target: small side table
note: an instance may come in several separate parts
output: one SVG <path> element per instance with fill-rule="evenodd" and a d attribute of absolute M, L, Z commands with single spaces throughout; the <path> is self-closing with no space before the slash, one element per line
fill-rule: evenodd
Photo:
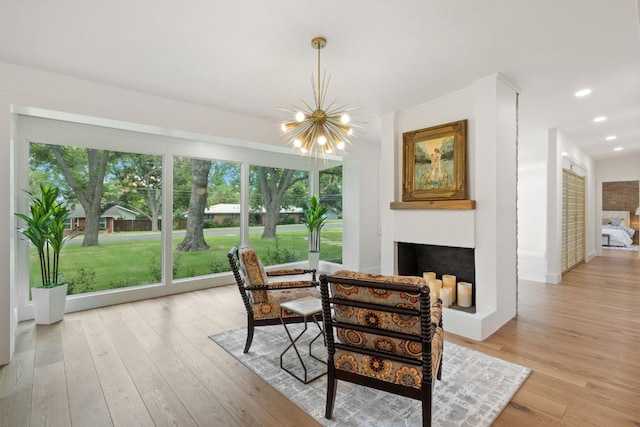
<path fill-rule="evenodd" d="M 312 378 L 308 378 L 308 370 L 295 343 L 304 335 L 308 328 L 308 321 L 310 317 L 318 328 L 319 332 L 308 344 L 308 354 L 316 360 L 327 365 L 325 361 L 312 354 L 311 349 L 312 344 L 321 336 L 324 338 L 324 334 L 319 322 L 318 315 L 321 319 L 322 308 L 320 299 L 315 297 L 310 296 L 282 303 L 280 306 L 280 319 L 289 338 L 290 343 L 280 355 L 280 367 L 294 377 L 303 383 L 306 384 L 315 380 L 326 374 L 326 371 Z M 304 318 L 304 329 L 294 338 L 291 334 L 287 325 L 283 319 L 283 309 L 298 314 Z M 292 348 L 293 348 L 304 371 L 304 378 L 302 378 L 283 366 L 283 356 Z"/>

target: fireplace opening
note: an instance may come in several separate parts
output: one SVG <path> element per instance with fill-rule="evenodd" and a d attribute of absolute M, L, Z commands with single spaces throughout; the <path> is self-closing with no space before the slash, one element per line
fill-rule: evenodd
<path fill-rule="evenodd" d="M 475 250 L 472 248 L 467 248 L 422 244 L 397 242 L 397 266 L 399 275 L 417 276 L 422 277 L 424 272 L 435 272 L 437 277 L 441 279 L 443 274 L 447 274 L 456 275 L 456 282 L 468 282 L 472 284 L 472 312 L 475 312 L 475 298 L 476 294 L 475 275 Z"/>

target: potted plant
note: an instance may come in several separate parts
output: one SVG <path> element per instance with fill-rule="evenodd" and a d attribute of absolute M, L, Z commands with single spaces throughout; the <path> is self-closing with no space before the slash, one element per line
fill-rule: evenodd
<path fill-rule="evenodd" d="M 27 238 L 36 249 L 38 254 L 41 277 L 41 285 L 31 289 L 34 308 L 34 318 L 36 324 L 51 324 L 62 320 L 64 314 L 68 284 L 59 282 L 59 267 L 60 253 L 67 240 L 72 236 L 65 234 L 66 223 L 69 218 L 69 210 L 57 201 L 59 194 L 59 188 L 51 185 L 40 184 L 40 196 L 27 191 L 30 200 L 29 215 L 16 213 L 16 216 L 26 222 L 26 228 L 18 228 L 18 232 Z"/>
<path fill-rule="evenodd" d="M 318 270 L 320 252 L 320 232 L 326 221 L 327 208 L 321 205 L 317 197 L 315 195 L 310 198 L 308 207 L 306 211 L 306 225 L 309 232 L 309 243 L 308 250 L 309 268 Z"/>

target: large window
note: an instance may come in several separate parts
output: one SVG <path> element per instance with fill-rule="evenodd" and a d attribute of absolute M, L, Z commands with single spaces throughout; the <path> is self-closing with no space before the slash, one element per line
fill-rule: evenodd
<path fill-rule="evenodd" d="M 230 248 L 240 243 L 240 164 L 180 157 L 175 157 L 174 161 L 173 174 L 173 264 L 172 271 L 174 280 L 223 272 L 230 270 L 226 255 Z"/>
<path fill-rule="evenodd" d="M 259 255 L 264 265 L 273 265 L 303 260 L 307 260 L 307 232 L 304 223 L 304 212 L 309 196 L 309 175 L 307 171 L 259 166 L 251 166 L 249 196 L 250 203 L 249 216 L 249 223 L 250 227 L 249 240 Z"/>
<path fill-rule="evenodd" d="M 162 131 L 132 130 L 137 125 L 123 124 L 121 128 L 86 124 L 69 121 L 18 115 L 17 125 L 16 164 L 17 211 L 26 212 L 29 200 L 20 193 L 22 189 L 37 190 L 40 183 L 53 184 L 60 188 L 61 200 L 72 212 L 65 231 L 76 235 L 61 252 L 60 271 L 73 296 L 67 300 L 67 309 L 76 310 L 229 283 L 229 267 L 226 255 L 232 246 L 247 242 L 254 246 L 267 266 L 307 260 L 308 238 L 304 214 L 311 194 L 320 190 L 321 200 L 330 208 L 330 218 L 322 234 L 322 260 L 339 262 L 342 257 L 341 169 L 335 168 L 322 172 L 318 181 L 306 159 L 236 146 L 225 140 L 200 141 L 178 136 L 163 136 Z M 30 288 L 40 283 L 37 255 L 23 238 L 16 245 L 16 276 L 20 311 L 30 304 Z"/>
<path fill-rule="evenodd" d="M 69 233 L 75 234 L 61 253 L 60 267 L 71 295 L 153 283 L 160 281 L 156 274 L 157 264 L 161 258 L 161 236 L 158 230 L 160 210 L 162 203 L 162 157 L 114 151 L 36 143 L 31 143 L 29 148 L 29 188 L 37 194 L 39 183 L 53 184 L 59 187 L 63 196 L 61 202 L 70 209 Z M 41 284 L 37 254 L 34 248 L 30 248 L 29 281 L 31 287 Z"/>
<path fill-rule="evenodd" d="M 342 166 L 332 167 L 319 172 L 319 199 L 321 204 L 327 207 L 328 211 L 328 220 L 321 232 L 321 245 L 320 258 L 321 260 L 342 264 Z"/>

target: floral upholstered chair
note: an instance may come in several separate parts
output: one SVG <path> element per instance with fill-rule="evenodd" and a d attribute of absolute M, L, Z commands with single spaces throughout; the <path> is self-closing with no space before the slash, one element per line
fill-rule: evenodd
<path fill-rule="evenodd" d="M 265 325 L 280 324 L 280 303 L 308 296 L 320 297 L 316 279 L 316 270 L 302 269 L 293 269 L 265 271 L 258 255 L 250 244 L 239 247 L 235 246 L 229 251 L 228 258 L 247 313 L 247 338 L 244 353 L 248 352 L 252 343 L 255 327 Z M 284 310 L 282 319 L 287 323 L 294 323 L 303 322 L 304 318 L 294 313 Z M 269 278 L 283 278 L 287 276 L 302 275 L 310 275 L 308 280 L 282 281 L 270 281 Z"/>
<path fill-rule="evenodd" d="M 325 418 L 332 418 L 338 380 L 354 383 L 421 400 L 423 425 L 431 426 L 432 394 L 435 378 L 441 379 L 443 342 L 443 335 L 440 300 L 430 303 L 429 289 L 423 278 L 404 276 L 382 276 L 342 270 L 332 274 L 319 276 L 328 355 L 327 396 Z"/>

